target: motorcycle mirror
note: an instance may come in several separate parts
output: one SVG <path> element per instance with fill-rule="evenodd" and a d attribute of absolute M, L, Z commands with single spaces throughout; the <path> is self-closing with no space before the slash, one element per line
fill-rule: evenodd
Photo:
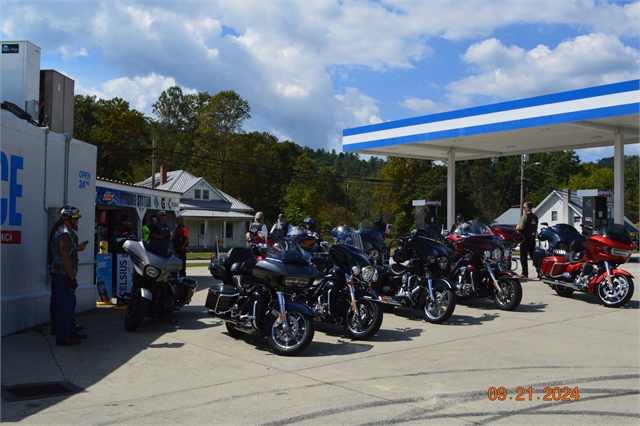
<path fill-rule="evenodd" d="M 321 240 L 320 245 L 323 249 L 328 249 L 329 245 L 330 244 L 326 241 L 322 241 Z"/>
<path fill-rule="evenodd" d="M 540 225 L 545 226 L 549 227 L 548 226 L 548 223 L 546 222 L 541 222 Z"/>

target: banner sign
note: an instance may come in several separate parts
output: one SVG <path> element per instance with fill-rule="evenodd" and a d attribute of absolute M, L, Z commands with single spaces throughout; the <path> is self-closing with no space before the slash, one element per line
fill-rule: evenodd
<path fill-rule="evenodd" d="M 130 299 L 133 282 L 134 268 L 131 259 L 129 255 L 121 253 L 122 254 L 117 254 L 116 273 L 116 280 L 117 286 L 116 290 L 117 294 L 118 304 L 127 304 Z"/>
<path fill-rule="evenodd" d="M 112 259 L 113 255 L 110 253 L 97 253 L 96 284 L 96 300 L 100 302 L 110 302 L 112 297 L 113 278 L 112 271 Z"/>
<path fill-rule="evenodd" d="M 152 195 L 129 192 L 115 189 L 96 186 L 96 204 L 103 205 L 107 205 L 124 207 L 145 208 L 160 210 L 177 210 L 179 207 L 179 199 L 168 198 Z"/>

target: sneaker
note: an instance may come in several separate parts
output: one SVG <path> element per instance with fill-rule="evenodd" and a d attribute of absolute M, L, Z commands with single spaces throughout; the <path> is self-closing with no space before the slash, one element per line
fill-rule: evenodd
<path fill-rule="evenodd" d="M 81 341 L 77 339 L 75 339 L 69 338 L 71 339 L 62 340 L 58 341 L 57 339 L 56 341 L 56 345 L 59 346 L 68 346 L 77 345 L 81 343 Z"/>
<path fill-rule="evenodd" d="M 69 338 L 78 340 L 87 338 L 89 336 L 85 333 L 72 333 Z"/>
<path fill-rule="evenodd" d="M 515 277 L 520 278 L 528 279 L 528 275 L 526 274 L 519 274 Z"/>

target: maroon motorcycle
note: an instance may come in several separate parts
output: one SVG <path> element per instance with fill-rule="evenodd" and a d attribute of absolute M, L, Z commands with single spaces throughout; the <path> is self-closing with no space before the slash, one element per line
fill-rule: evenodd
<path fill-rule="evenodd" d="M 524 236 L 513 227 L 509 225 L 499 224 L 491 225 L 491 231 L 501 239 L 501 245 L 504 251 L 503 262 L 503 268 L 506 270 L 516 270 L 518 267 L 518 261 L 513 256 L 513 249 L 521 243 L 524 242 Z"/>
<path fill-rule="evenodd" d="M 472 220 L 466 223 L 455 232 L 447 235 L 447 241 L 455 247 L 456 255 L 455 260 L 452 264 L 449 278 L 456 284 L 456 295 L 460 298 L 467 298 L 488 297 L 493 300 L 497 307 L 502 310 L 515 310 L 519 305 L 522 298 L 522 287 L 514 271 L 503 269 L 504 253 L 500 237 L 494 234 L 488 226 L 481 222 Z"/>

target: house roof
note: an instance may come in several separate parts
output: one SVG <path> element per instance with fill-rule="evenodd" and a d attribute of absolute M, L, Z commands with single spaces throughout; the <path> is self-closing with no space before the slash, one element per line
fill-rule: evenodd
<path fill-rule="evenodd" d="M 254 212 L 253 208 L 240 201 L 226 193 L 214 187 L 201 177 L 197 177 L 183 170 L 167 171 L 167 180 L 161 185 L 159 184 L 160 180 L 160 173 L 155 174 L 156 189 L 161 189 L 179 192 L 184 194 L 196 185 L 202 182 L 206 184 L 215 195 L 214 199 L 208 201 L 204 200 L 191 200 L 181 199 L 180 209 L 207 209 L 220 210 L 229 209 L 233 211 L 244 212 Z M 152 187 L 152 176 L 139 183 L 136 185 Z"/>
<path fill-rule="evenodd" d="M 183 217 L 200 218 L 232 219 L 253 220 L 255 216 L 233 211 L 227 211 L 205 210 L 191 210 L 187 209 L 180 212 Z"/>

